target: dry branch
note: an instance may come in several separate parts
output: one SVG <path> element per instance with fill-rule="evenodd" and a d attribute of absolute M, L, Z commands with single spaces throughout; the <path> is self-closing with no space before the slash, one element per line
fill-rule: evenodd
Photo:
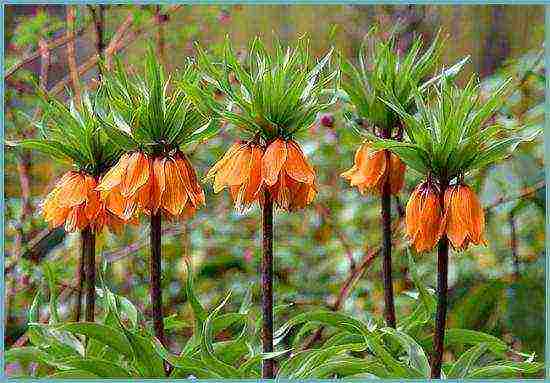
<path fill-rule="evenodd" d="M 77 67 L 76 52 L 76 47 L 74 35 L 76 12 L 75 6 L 68 6 L 66 18 L 66 24 L 67 22 L 66 31 L 67 37 L 69 41 L 67 45 L 67 59 L 71 81 L 74 93 L 77 103 L 79 103 L 80 99 L 80 93 L 81 93 L 79 76 Z"/>

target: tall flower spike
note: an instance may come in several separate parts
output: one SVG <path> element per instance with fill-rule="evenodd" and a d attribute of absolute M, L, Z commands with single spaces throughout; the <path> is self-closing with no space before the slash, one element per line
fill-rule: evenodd
<path fill-rule="evenodd" d="M 417 252 L 423 252 L 432 250 L 437 243 L 441 235 L 439 228 L 440 228 L 442 217 L 442 211 L 440 202 L 439 191 L 435 185 L 429 180 L 427 180 L 417 186 L 411 195 L 406 207 L 406 233 Z"/>
<path fill-rule="evenodd" d="M 115 68 L 107 73 L 102 78 L 111 106 L 110 114 L 105 117 L 104 129 L 109 138 L 126 153 L 103 179 L 98 188 L 109 210 L 123 218 L 128 218 L 142 213 L 150 217 L 150 297 L 155 335 L 165 347 L 161 281 L 162 267 L 162 251 L 161 242 L 163 217 L 171 219 L 191 217 L 199 207 L 205 204 L 205 197 L 202 189 L 198 183 L 196 173 L 189 161 L 180 150 L 186 145 L 203 141 L 217 132 L 219 126 L 206 116 L 206 105 L 192 102 L 187 92 L 174 86 L 173 77 L 167 75 L 156 57 L 154 49 L 150 46 L 146 55 L 144 76 L 130 76 L 119 59 L 115 61 Z M 189 62 L 177 78 L 187 85 L 190 92 L 197 91 L 200 86 L 196 68 Z"/>
<path fill-rule="evenodd" d="M 262 177 L 278 207 L 285 210 L 292 211 L 305 208 L 308 204 L 312 202 L 317 193 L 317 187 L 315 184 L 315 171 L 308 162 L 300 147 L 295 141 L 291 140 L 276 139 L 268 146 L 262 159 Z"/>
<path fill-rule="evenodd" d="M 351 186 L 357 186 L 358 190 L 363 194 L 370 193 L 381 194 L 385 182 L 389 176 L 390 188 L 390 193 L 394 195 L 400 192 L 404 184 L 404 179 L 406 166 L 397 155 L 390 153 L 390 167 L 387 166 L 387 151 L 373 149 L 371 144 L 367 142 L 361 145 L 357 150 L 355 155 L 354 164 L 351 169 L 341 174 L 341 176 L 349 181 Z"/>
<path fill-rule="evenodd" d="M 211 168 L 207 174 L 206 179 L 214 179 L 214 192 L 217 193 L 227 187 L 229 190 L 237 210 L 242 211 L 251 206 L 258 198 L 262 189 L 263 182 L 261 174 L 261 162 L 264 151 L 261 146 L 252 142 L 246 143 L 238 141 L 233 145 L 230 148 L 218 162 Z"/>
<path fill-rule="evenodd" d="M 477 196 L 469 186 L 462 184 L 457 184 L 448 188 L 445 193 L 444 214 L 440 230 L 441 234 L 446 234 L 454 249 L 466 250 L 470 244 L 479 245 L 481 244 L 486 245 L 486 241 L 484 237 L 484 232 L 485 222 L 484 213 Z"/>

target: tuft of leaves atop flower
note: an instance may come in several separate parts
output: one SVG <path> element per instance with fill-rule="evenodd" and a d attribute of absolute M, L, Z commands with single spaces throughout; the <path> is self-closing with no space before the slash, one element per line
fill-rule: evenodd
<path fill-rule="evenodd" d="M 442 80 L 432 88 L 427 102 L 417 91 L 414 96 L 417 112 L 413 116 L 400 105 L 388 101 L 384 102 L 398 114 L 404 122 L 409 142 L 400 142 L 393 140 L 381 140 L 373 136 L 377 147 L 390 149 L 402 158 L 405 163 L 422 174 L 427 175 L 431 174 L 441 179 L 451 180 L 468 172 L 482 168 L 501 159 L 522 140 L 520 136 L 506 130 L 499 124 L 488 124 L 489 120 L 501 106 L 510 90 L 511 79 L 505 81 L 486 98 L 480 97 L 480 84 L 474 75 L 463 89 L 459 87 L 447 77 L 443 76 Z"/>
<path fill-rule="evenodd" d="M 402 57 L 398 51 L 395 31 L 391 32 L 389 39 L 376 38 L 377 31 L 376 27 L 371 29 L 363 41 L 357 59 L 357 66 L 348 60 L 341 59 L 342 77 L 342 88 L 350 102 L 354 107 L 354 111 L 348 111 L 345 115 L 349 122 L 367 120 L 370 126 L 381 128 L 394 128 L 399 122 L 399 116 L 380 99 L 390 100 L 408 112 L 412 111 L 414 107 L 413 93 L 426 90 L 430 83 L 438 80 L 437 76 L 425 82 L 426 77 L 433 72 L 438 61 L 444 44 L 438 33 L 429 47 L 423 51 L 424 45 L 420 36 L 416 36 L 408 50 Z M 447 75 L 456 75 L 469 58 L 468 56 L 446 71 Z"/>
<path fill-rule="evenodd" d="M 204 140 L 217 132 L 217 125 L 193 104 L 185 92 L 181 89 L 174 87 L 170 78 L 166 76 L 151 47 L 150 46 L 145 61 L 144 76 L 130 75 L 119 60 L 116 61 L 114 70 L 108 72 L 102 86 L 111 107 L 109 115 L 104 121 L 105 131 L 115 144 L 127 151 L 139 149 L 151 154 L 166 152 L 195 141 Z M 198 79 L 194 67 L 188 63 L 182 71 L 181 76 L 191 88 L 198 85 Z"/>
<path fill-rule="evenodd" d="M 318 113 L 333 104 L 336 100 L 335 96 L 329 97 L 327 89 L 338 87 L 339 77 L 339 70 L 330 70 L 332 49 L 318 61 L 313 60 L 309 51 L 309 40 L 302 36 L 293 47 L 284 48 L 278 40 L 274 40 L 274 52 L 270 53 L 259 38 L 252 39 L 247 54 L 242 61 L 234 51 L 229 38 L 226 38 L 223 48 L 223 57 L 220 62 L 213 61 L 201 47 L 197 46 L 198 53 L 197 62 L 205 86 L 197 88 L 185 81 L 180 82 L 185 91 L 194 97 L 195 101 L 208 107 L 218 117 L 228 122 L 252 136 L 258 135 L 267 141 L 278 137 L 289 139 L 301 130 L 310 127 L 314 122 Z M 214 97 L 214 92 L 221 93 L 222 97 Z"/>
<path fill-rule="evenodd" d="M 98 175 L 103 172 L 114 163 L 120 154 L 120 150 L 111 144 L 106 135 L 100 130 L 100 115 L 105 113 L 105 101 L 99 93 L 90 96 L 87 92 L 81 93 L 80 102 L 76 102 L 74 98 L 70 99 L 68 106 L 56 99 L 49 96 L 39 89 L 39 98 L 43 112 L 41 121 L 34 123 L 41 137 L 34 139 L 26 139 L 16 143 L 21 147 L 38 150 L 59 161 L 72 163 L 78 169 L 93 175 Z"/>

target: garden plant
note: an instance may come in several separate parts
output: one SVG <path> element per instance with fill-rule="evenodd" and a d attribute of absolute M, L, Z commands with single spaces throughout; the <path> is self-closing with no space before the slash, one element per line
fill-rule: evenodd
<path fill-rule="evenodd" d="M 375 27 L 362 40 L 355 59 L 327 44 L 315 51 L 307 34 L 293 41 L 255 37 L 240 51 L 228 36 L 217 46 L 201 42 L 194 45 L 195 56 L 176 69 L 167 62 L 162 26 L 168 17 L 159 6 L 153 8 L 157 37 L 145 48 L 138 71 L 128 66 L 102 43 L 102 8 L 93 9 L 97 38 L 99 79 L 91 89 L 80 90 L 76 79 L 66 100 L 58 99 L 44 88 L 44 81 L 34 87 L 41 112 L 31 120 L 39 137 L 7 140 L 9 149 L 38 151 L 66 165 L 64 174 L 44 194 L 39 212 L 51 231 L 80 232 L 79 277 L 74 314 L 68 315 L 59 298 L 66 285 L 50 260 L 34 268 L 41 278 L 28 309 L 23 342 L 16 341 L 5 353 L 6 365 L 17 365 L 21 377 L 78 379 L 83 378 L 325 379 L 338 378 L 423 379 L 435 378 L 464 379 L 541 377 L 544 365 L 541 356 L 525 345 L 468 325 L 466 313 L 487 310 L 490 321 L 498 310 L 477 296 L 471 305 L 465 304 L 462 318 L 451 312 L 450 276 L 449 262 L 491 245 L 490 221 L 494 214 L 481 197 L 489 167 L 508 163 L 541 135 L 532 115 L 522 116 L 520 125 L 509 123 L 515 109 L 508 106 L 536 73 L 536 61 L 529 74 L 503 74 L 489 87 L 475 74 L 462 81 L 469 56 L 444 65 L 440 59 L 453 40 L 439 31 L 432 40 L 415 35 L 403 45 L 401 24 L 391 30 Z M 350 274 L 332 305 L 304 302 L 285 283 L 297 277 L 305 290 L 318 271 L 330 265 L 328 275 L 335 275 L 334 263 L 307 264 L 306 275 L 291 275 L 285 245 L 314 230 L 323 245 L 323 224 L 337 219 L 329 209 L 315 202 L 329 192 L 358 198 L 351 186 L 376 200 L 375 226 L 355 222 L 354 232 L 362 238 L 376 238 L 377 248 L 365 246 L 362 260 L 345 246 L 346 228 L 337 232 L 347 256 Z M 195 248 L 184 247 L 189 238 L 204 245 L 225 230 L 240 232 L 235 247 L 244 241 L 255 277 L 250 285 L 230 284 L 231 290 L 220 293 L 212 283 L 202 292 L 197 286 L 210 273 Z M 112 279 L 115 257 L 136 257 L 141 248 L 146 249 L 148 270 L 131 269 L 127 283 L 133 289 L 143 273 L 149 298 L 145 303 L 121 292 Z M 150 237 L 124 253 L 109 248 L 113 241 L 131 231 L 148 227 Z M 382 286 L 383 315 L 362 307 L 343 306 L 352 293 L 373 301 L 378 280 Z M 477 292 L 481 296 L 515 291 L 521 279 L 515 239 L 515 271 L 513 282 Z M 337 154 L 341 169 L 331 174 L 318 164 L 322 145 Z M 225 188 L 235 211 L 205 210 L 210 201 L 225 198 Z M 519 203 L 510 214 L 511 235 L 516 238 L 515 216 L 526 207 Z M 379 253 L 381 274 L 363 275 Z M 212 279 L 230 278 L 243 264 L 237 263 Z M 362 277 L 373 283 L 368 288 L 352 292 Z M 292 216 L 299 218 L 301 229 L 284 227 Z M 80 315 L 84 285 L 86 290 L 85 321 Z M 167 299 L 172 293 L 180 297 L 176 310 Z M 167 276 L 177 271 L 181 290 Z M 308 248 L 296 256 L 306 258 L 317 249 Z M 337 257 L 329 244 L 322 257 Z M 342 216 L 353 214 L 353 205 L 339 211 Z M 436 280 L 436 290 L 430 289 L 426 274 Z M 247 226 L 257 227 L 258 238 L 248 234 Z M 177 229 L 175 250 L 168 234 Z M 224 215 L 232 215 L 231 227 L 224 226 Z M 318 213 L 315 219 L 306 219 L 308 209 Z"/>

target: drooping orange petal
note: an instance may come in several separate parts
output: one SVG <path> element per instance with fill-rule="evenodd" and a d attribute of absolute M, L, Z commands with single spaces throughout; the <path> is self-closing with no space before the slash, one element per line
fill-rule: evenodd
<path fill-rule="evenodd" d="M 247 148 L 243 145 L 238 148 L 227 162 L 220 169 L 217 173 L 214 180 L 214 193 L 217 193 L 227 186 L 241 185 L 246 178 L 246 166 L 248 165 L 249 155 Z"/>
<path fill-rule="evenodd" d="M 420 228 L 419 224 L 422 202 L 423 197 L 421 191 L 419 190 L 420 186 L 417 186 L 411 194 L 406 206 L 405 222 L 406 224 L 406 233 L 409 238 L 414 242 Z"/>
<path fill-rule="evenodd" d="M 248 180 L 246 186 L 243 199 L 245 204 L 248 205 L 252 204 L 257 198 L 262 186 L 261 167 L 263 152 L 261 148 L 255 145 L 251 149 L 250 163 L 249 168 Z"/>
<path fill-rule="evenodd" d="M 151 194 L 150 200 L 151 202 L 150 207 L 152 214 L 156 214 L 161 205 L 162 197 L 164 193 L 165 189 L 165 173 L 164 168 L 165 158 L 155 158 L 153 162 L 152 178 L 153 184 L 150 190 Z"/>
<path fill-rule="evenodd" d="M 365 171 L 365 167 L 369 156 L 369 148 L 368 144 L 362 144 L 356 151 L 354 159 L 354 165 L 347 171 L 341 174 L 341 176 L 349 181 L 352 186 L 360 185 L 366 181 Z"/>
<path fill-rule="evenodd" d="M 59 197 L 58 202 L 61 207 L 73 207 L 81 204 L 85 202 L 87 198 L 87 186 L 85 178 L 82 174 L 75 172 L 71 172 L 72 174 L 65 181 L 60 187 L 60 193 Z"/>
<path fill-rule="evenodd" d="M 128 165 L 125 177 L 123 177 L 121 185 L 121 194 L 125 197 L 132 196 L 142 187 L 147 183 L 149 176 L 149 163 L 148 158 L 145 154 L 138 151 L 131 154 L 131 156 L 128 161 Z"/>
<path fill-rule="evenodd" d="M 461 248 L 467 235 L 467 223 L 463 222 L 460 216 L 461 215 L 460 210 L 464 208 L 459 195 L 459 191 L 455 185 L 447 189 L 445 193 L 445 199 L 446 223 L 445 232 L 453 247 L 457 249 Z M 447 199 L 447 193 L 449 197 Z"/>
<path fill-rule="evenodd" d="M 406 233 L 417 252 L 431 251 L 438 241 L 441 235 L 440 230 L 442 218 L 442 214 L 438 190 L 428 181 L 426 181 L 416 187 L 411 196 L 407 204 L 406 211 Z"/>
<path fill-rule="evenodd" d="M 262 159 L 262 178 L 266 185 L 273 186 L 277 181 L 280 176 L 281 171 L 287 159 L 287 146 L 285 141 L 281 139 L 275 139 L 267 148 Z"/>
<path fill-rule="evenodd" d="M 58 200 L 61 189 L 57 187 L 50 192 L 44 201 L 42 205 L 42 214 L 46 222 L 48 222 L 50 227 L 57 227 L 62 225 L 65 221 L 71 209 L 71 208 L 59 206 Z"/>
<path fill-rule="evenodd" d="M 404 185 L 406 166 L 404 162 L 396 155 L 392 152 L 391 156 L 389 176 L 390 188 L 391 194 L 394 195 L 398 194 L 402 189 Z"/>
<path fill-rule="evenodd" d="M 235 154 L 244 144 L 239 141 L 231 146 L 218 162 L 208 171 L 205 179 L 207 180 L 213 178 L 221 169 L 225 167 Z"/>
<path fill-rule="evenodd" d="M 296 181 L 305 183 L 309 184 L 313 184 L 315 178 L 315 174 L 313 168 L 308 164 L 306 159 L 301 149 L 298 144 L 293 141 L 287 141 L 287 158 L 284 166 L 287 174 Z"/>
<path fill-rule="evenodd" d="M 169 213 L 174 216 L 178 216 L 182 212 L 187 201 L 187 194 L 184 186 L 181 180 L 178 167 L 174 159 L 170 158 L 166 158 L 165 163 L 165 191 L 162 197 L 162 207 Z"/>
<path fill-rule="evenodd" d="M 205 204 L 205 199 L 204 192 L 201 187 L 198 183 L 196 175 L 194 170 L 190 163 L 187 159 L 183 154 L 179 153 L 176 158 L 176 162 L 178 166 L 180 173 L 180 177 L 182 181 L 188 196 L 189 200 L 195 208 L 197 208 Z"/>
<path fill-rule="evenodd" d="M 470 190 L 470 200 L 469 198 L 472 221 L 471 220 L 472 229 L 471 227 L 472 235 L 472 240 L 477 244 L 485 244 L 486 246 L 486 241 L 484 237 L 485 221 L 484 211 L 481 206 L 479 200 L 474 192 Z"/>
<path fill-rule="evenodd" d="M 69 213 L 65 222 L 65 230 L 68 232 L 73 232 L 82 229 L 87 226 L 88 222 L 85 215 L 84 210 L 84 205 L 73 207 Z"/>
<path fill-rule="evenodd" d="M 439 196 L 430 192 L 426 196 L 421 216 L 421 229 L 418 237 L 417 238 L 417 243 L 419 251 L 429 251 L 436 245 L 440 237 L 439 232 L 439 228 L 441 220 L 441 208 L 439 198 Z"/>
<path fill-rule="evenodd" d="M 129 160 L 131 156 L 131 153 L 126 153 L 121 156 L 118 162 L 105 173 L 97 187 L 96 190 L 101 191 L 108 191 L 117 186 L 121 184 L 122 180 L 126 173 L 128 165 Z"/>

